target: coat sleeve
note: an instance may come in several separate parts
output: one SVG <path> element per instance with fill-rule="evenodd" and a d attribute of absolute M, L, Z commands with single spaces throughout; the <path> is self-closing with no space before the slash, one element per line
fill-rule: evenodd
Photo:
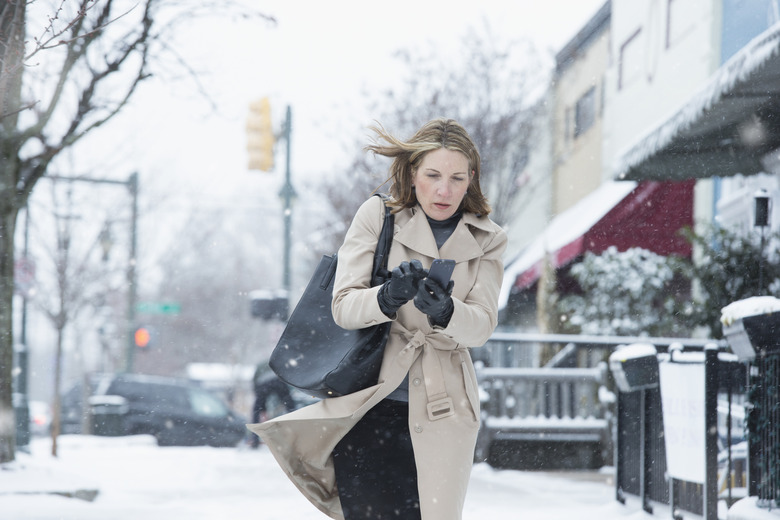
<path fill-rule="evenodd" d="M 485 248 L 484 254 L 480 260 L 476 279 L 473 287 L 464 300 L 453 298 L 453 313 L 448 326 L 440 331 L 454 339 L 458 344 L 469 347 L 476 347 L 484 345 L 496 328 L 498 320 L 498 297 L 503 277 L 503 262 L 502 257 L 507 245 L 507 237 L 505 232 L 497 225 L 497 230 L 492 239 Z"/>
<path fill-rule="evenodd" d="M 346 329 L 356 329 L 363 328 L 390 320 L 380 309 L 377 299 L 378 287 L 370 287 L 374 254 L 384 218 L 384 203 L 380 197 L 370 197 L 358 210 L 346 234 L 344 242 L 337 254 L 338 261 L 335 276 L 333 297 L 331 309 L 335 323 Z"/>

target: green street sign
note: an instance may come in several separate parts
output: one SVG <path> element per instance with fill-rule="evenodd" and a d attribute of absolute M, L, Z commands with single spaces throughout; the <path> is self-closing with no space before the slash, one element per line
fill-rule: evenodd
<path fill-rule="evenodd" d="M 137 304 L 136 311 L 143 314 L 157 314 L 176 315 L 180 313 L 181 309 L 180 303 L 176 302 L 142 302 Z"/>

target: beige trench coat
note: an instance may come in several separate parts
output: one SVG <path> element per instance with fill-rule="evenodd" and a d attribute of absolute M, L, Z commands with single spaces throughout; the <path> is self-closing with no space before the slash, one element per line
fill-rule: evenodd
<path fill-rule="evenodd" d="M 405 260 L 418 259 L 427 268 L 435 258 L 455 259 L 453 299 L 454 309 L 449 325 L 443 329 L 430 327 L 426 316 L 409 302 L 399 310 L 391 328 L 378 384 L 351 395 L 325 400 L 263 423 L 248 425 L 249 429 L 261 437 L 291 480 L 312 503 L 331 518 L 343 520 L 331 457 L 332 450 L 349 429 L 372 407 L 394 390 L 409 372 L 409 424 L 417 466 L 421 513 L 424 520 L 460 520 L 471 468 L 480 414 L 476 379 L 468 348 L 484 345 L 497 325 L 497 300 L 503 274 L 502 255 L 506 246 L 506 236 L 502 229 L 487 218 L 465 213 L 453 234 L 439 251 L 424 213 L 418 208 L 401 210 L 395 217 L 394 237 L 388 263 L 391 268 Z M 335 321 L 344 328 L 360 328 L 390 320 L 381 311 L 377 302 L 378 287 L 369 287 L 373 254 L 382 224 L 384 211 L 380 197 L 372 197 L 359 208 L 339 253 L 332 308 Z"/>

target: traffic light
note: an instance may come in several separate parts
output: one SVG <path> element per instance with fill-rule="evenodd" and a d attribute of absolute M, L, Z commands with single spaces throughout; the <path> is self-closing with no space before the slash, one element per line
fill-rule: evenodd
<path fill-rule="evenodd" d="M 250 103 L 246 125 L 248 160 L 248 169 L 252 170 L 269 171 L 274 167 L 274 139 L 271 116 L 270 99 L 266 97 Z"/>
<path fill-rule="evenodd" d="M 150 329 L 146 327 L 137 327 L 134 333 L 134 342 L 136 347 L 142 350 L 147 350 L 151 346 L 152 340 L 152 335 Z"/>

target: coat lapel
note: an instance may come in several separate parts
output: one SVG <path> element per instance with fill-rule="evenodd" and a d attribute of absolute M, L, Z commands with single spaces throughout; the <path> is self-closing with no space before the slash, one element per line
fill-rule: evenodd
<path fill-rule="evenodd" d="M 472 228 L 487 229 L 486 218 L 479 218 L 471 214 L 464 215 L 452 235 L 439 250 L 436 245 L 435 239 L 428 223 L 426 215 L 418 206 L 410 211 L 412 216 L 408 219 L 395 219 L 398 230 L 394 237 L 395 241 L 416 252 L 431 258 L 443 258 L 454 259 L 456 263 L 465 262 L 483 255 L 483 251 L 472 232 Z"/>
<path fill-rule="evenodd" d="M 439 258 L 439 252 L 432 232 L 428 224 L 426 215 L 418 206 L 410 211 L 412 214 L 408 220 L 404 219 L 396 219 L 399 230 L 394 236 L 394 240 L 400 243 L 406 247 L 416 252 L 431 258 Z"/>
<path fill-rule="evenodd" d="M 440 251 L 441 258 L 447 258 L 454 259 L 457 263 L 466 262 L 475 258 L 481 257 L 484 253 L 482 248 L 474 237 L 471 227 L 482 227 L 480 222 L 473 222 L 479 220 L 467 213 L 458 224 L 452 235 L 443 245 Z"/>

